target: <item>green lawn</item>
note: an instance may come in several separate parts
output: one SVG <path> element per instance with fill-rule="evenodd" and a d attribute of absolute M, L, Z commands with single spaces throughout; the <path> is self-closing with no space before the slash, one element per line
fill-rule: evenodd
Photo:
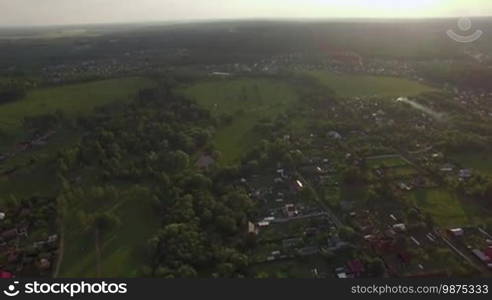
<path fill-rule="evenodd" d="M 414 96 L 426 92 L 435 91 L 435 89 L 410 80 L 393 77 L 345 74 L 337 74 L 329 72 L 319 71 L 314 71 L 306 73 L 336 92 L 339 96 L 346 97 L 366 97 L 370 96 L 387 97 Z"/>
<path fill-rule="evenodd" d="M 492 154 L 485 152 L 464 152 L 462 153 L 455 153 L 450 155 L 450 158 L 454 161 L 458 163 L 464 168 L 471 168 L 480 172 L 486 175 L 492 176 Z"/>
<path fill-rule="evenodd" d="M 387 169 L 386 170 L 386 171 L 390 178 L 399 178 L 412 176 L 417 175 L 419 174 L 418 170 L 410 166 L 405 166 L 407 167 L 395 167 Z"/>
<path fill-rule="evenodd" d="M 51 137 L 47 145 L 24 152 L 19 154 L 5 162 L 0 164 L 0 173 L 13 168 L 19 168 L 16 172 L 8 176 L 0 177 L 0 199 L 13 195 L 19 198 L 28 198 L 34 196 L 38 196 L 55 197 L 58 192 L 59 183 L 56 174 L 56 162 L 55 158 L 59 150 L 69 145 L 74 144 L 79 141 L 79 133 L 72 130 L 67 130 L 59 129 L 55 135 Z M 32 158 L 36 159 L 34 164 L 30 163 Z"/>
<path fill-rule="evenodd" d="M 362 202 L 366 200 L 368 195 L 368 190 L 367 186 L 363 185 L 343 184 L 341 187 L 341 197 L 343 201 L 347 201 L 356 203 L 358 202 Z"/>
<path fill-rule="evenodd" d="M 407 161 L 400 157 L 394 156 L 396 157 L 384 157 L 367 159 L 366 163 L 369 168 L 373 168 L 382 167 L 387 168 L 402 167 L 408 165 Z"/>
<path fill-rule="evenodd" d="M 249 276 L 254 277 L 260 274 L 264 274 L 274 278 L 286 278 L 309 279 L 315 277 L 313 270 L 314 268 L 318 269 L 318 272 L 330 275 L 333 270 L 337 267 L 344 264 L 350 258 L 346 255 L 338 255 L 331 261 L 328 260 L 320 255 L 315 255 L 296 259 L 268 262 L 252 265 L 248 270 Z"/>
<path fill-rule="evenodd" d="M 138 89 L 151 86 L 153 84 L 150 79 L 140 78 L 123 78 L 119 79 L 114 79 L 44 88 L 31 90 L 24 99 L 14 102 L 0 105 L 0 132 L 10 137 L 22 134 L 22 121 L 25 117 L 49 113 L 51 113 L 59 109 L 70 116 L 75 116 L 89 112 L 95 107 L 107 104 L 117 100 L 126 101 L 132 99 Z"/>
<path fill-rule="evenodd" d="M 199 104 L 208 109 L 214 114 L 219 116 L 227 113 L 233 117 L 232 124 L 220 127 L 215 137 L 215 142 L 218 150 L 222 152 L 222 161 L 227 163 L 232 162 L 239 158 L 242 154 L 257 143 L 258 138 L 252 129 L 257 122 L 265 118 L 273 118 L 295 102 L 298 98 L 294 88 L 278 80 L 258 78 L 252 79 L 243 78 L 241 79 L 225 79 L 202 82 L 181 90 L 184 95 L 192 99 L 196 100 Z"/>
<path fill-rule="evenodd" d="M 444 227 L 457 227 L 481 223 L 486 219 L 490 218 L 486 211 L 482 210 L 474 203 L 468 203 L 456 194 L 441 188 L 434 188 L 432 189 L 422 189 L 416 190 L 408 194 L 408 200 L 427 213 L 431 215 L 436 223 Z"/>
<path fill-rule="evenodd" d="M 146 264 L 145 248 L 147 241 L 159 229 L 159 218 L 148 200 L 127 199 L 123 196 L 117 203 L 113 203 L 109 210 L 113 211 L 122 224 L 103 235 L 101 239 L 101 250 L 102 254 L 101 265 L 102 277 L 136 277 L 139 267 Z M 94 235 L 83 231 L 77 219 L 77 212 L 80 207 L 72 207 L 65 223 L 65 250 L 61 268 L 60 277 L 97 277 L 96 253 L 94 240 Z"/>
<path fill-rule="evenodd" d="M 56 166 L 54 162 L 43 162 L 29 167 L 25 167 L 10 176 L 6 176 L 0 177 L 0 201 L 4 200 L 12 195 L 18 198 L 18 199 L 29 198 L 33 196 L 52 196 L 56 195 L 58 188 L 58 184 L 56 176 Z"/>

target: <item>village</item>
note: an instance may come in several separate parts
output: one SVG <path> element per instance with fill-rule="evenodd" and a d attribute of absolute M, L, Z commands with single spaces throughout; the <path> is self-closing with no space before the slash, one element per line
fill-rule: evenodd
<path fill-rule="evenodd" d="M 298 169 L 283 169 L 271 170 L 270 175 L 259 175 L 244 179 L 240 182 L 248 187 L 253 198 L 261 204 L 260 214 L 257 220 L 250 222 L 248 233 L 257 237 L 259 246 L 255 256 L 259 265 L 291 260 L 308 263 L 314 277 L 327 277 L 350 278 L 384 275 L 367 272 L 368 262 L 367 256 L 379 257 L 384 263 L 387 275 L 394 277 L 418 277 L 462 275 L 477 272 L 488 272 L 492 271 L 491 258 L 492 240 L 487 232 L 479 227 L 440 228 L 430 223 L 421 208 L 395 199 L 391 203 L 378 199 L 370 199 L 365 203 L 360 199 L 340 199 L 346 203 L 335 213 L 324 202 L 314 202 L 304 198 L 301 191 L 308 185 L 319 191 L 321 187 L 332 184 L 338 172 L 327 163 L 328 159 L 320 160 L 316 159 Z M 433 189 L 438 184 L 402 160 L 394 165 L 384 166 L 371 162 L 375 167 L 371 170 L 375 178 L 383 177 L 391 181 L 391 189 L 400 194 L 404 194 L 416 189 Z M 471 176 L 467 170 L 460 170 L 454 174 L 464 181 Z M 379 157 L 382 165 L 390 159 L 401 160 L 398 155 Z M 352 236 L 345 233 L 347 226 L 352 229 Z M 475 242 L 475 247 L 467 244 L 468 238 Z M 331 258 L 329 264 L 318 256 Z M 294 267 L 292 275 L 299 274 Z M 311 260 L 302 259 L 310 256 Z M 332 188 L 329 192 L 337 192 Z M 377 200 L 378 204 L 370 203 Z M 379 159 L 373 157 L 370 161 Z"/>
<path fill-rule="evenodd" d="M 50 276 L 57 258 L 59 249 L 58 235 L 55 222 L 56 218 L 56 210 L 51 199 L 47 199 L 38 197 L 27 200 L 19 200 L 15 198 L 7 199 L 0 213 L 0 255 L 2 258 L 2 264 L 0 267 L 0 278 L 12 278 L 20 273 L 36 277 L 41 276 Z M 43 206 L 42 209 L 34 208 L 39 205 Z"/>
<path fill-rule="evenodd" d="M 433 117 L 424 113 L 393 121 L 388 115 L 399 105 L 393 102 L 390 106 L 377 101 L 369 102 L 352 98 L 351 107 L 337 107 L 332 110 L 344 115 L 344 110 L 367 116 L 359 119 L 367 130 L 346 132 L 331 130 L 314 132 L 307 136 L 298 136 L 282 130 L 275 136 L 286 144 L 291 154 L 297 154 L 303 158 L 293 165 L 281 161 L 273 162 L 276 166 L 241 180 L 240 184 L 246 186 L 250 194 L 260 205 L 257 219 L 250 221 L 248 233 L 255 237 L 258 246 L 253 253 L 257 265 L 254 270 L 267 272 L 275 266 L 285 265 L 283 276 L 356 278 L 385 276 L 402 277 L 466 276 L 492 273 L 492 240 L 484 227 L 465 223 L 442 222 L 432 215 L 440 207 L 425 207 L 431 202 L 439 201 L 440 194 L 451 195 L 454 184 L 465 184 L 477 175 L 473 169 L 450 160 L 448 156 L 438 151 L 432 141 L 437 133 L 439 124 Z M 397 138 L 383 133 L 392 125 L 408 131 L 424 132 L 419 140 L 400 143 Z M 435 198 L 419 199 L 419 195 L 428 193 Z M 442 201 L 443 211 L 448 204 Z M 409 123 L 417 125 L 405 127 Z"/>

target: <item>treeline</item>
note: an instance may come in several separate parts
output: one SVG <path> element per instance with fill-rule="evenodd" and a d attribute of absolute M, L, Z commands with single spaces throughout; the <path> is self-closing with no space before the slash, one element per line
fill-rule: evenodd
<path fill-rule="evenodd" d="M 424 77 L 434 82 L 442 84 L 449 83 L 455 86 L 462 88 L 481 89 L 489 92 L 491 88 L 490 83 L 490 78 L 492 74 L 492 70 L 485 65 L 471 64 L 464 62 L 456 62 L 458 63 L 446 64 L 431 63 L 419 67 L 419 73 Z"/>
<path fill-rule="evenodd" d="M 22 99 L 26 95 L 26 91 L 24 87 L 18 84 L 10 83 L 6 84 L 0 84 L 0 104 L 2 104 L 15 101 Z"/>

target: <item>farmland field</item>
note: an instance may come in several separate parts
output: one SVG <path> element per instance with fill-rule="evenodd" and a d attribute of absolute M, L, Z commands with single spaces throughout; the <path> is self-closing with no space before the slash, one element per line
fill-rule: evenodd
<path fill-rule="evenodd" d="M 37 89 L 30 91 L 24 99 L 14 102 L 1 105 L 0 114 L 0 131 L 7 135 L 18 134 L 22 131 L 22 121 L 25 117 L 55 112 L 56 110 L 60 110 L 71 116 L 87 113 L 95 107 L 103 105 L 119 100 L 126 101 L 130 100 L 139 88 L 147 87 L 152 85 L 152 81 L 142 78 L 126 78 L 106 80 L 46 88 Z"/>
<path fill-rule="evenodd" d="M 317 71 L 308 72 L 309 75 L 318 80 L 323 84 L 332 89 L 340 96 L 345 97 L 369 97 L 373 96 L 384 97 L 415 96 L 425 92 L 435 91 L 435 89 L 410 80 L 392 77 L 343 74 L 337 74 L 329 72 Z"/>
<path fill-rule="evenodd" d="M 222 162 L 231 162 L 237 159 L 246 150 L 252 147 L 257 140 L 255 134 L 252 129 L 257 122 L 265 118 L 273 118 L 280 113 L 284 111 L 290 105 L 295 103 L 297 99 L 297 95 L 294 89 L 281 81 L 269 79 L 257 78 L 259 79 L 229 79 L 209 81 L 196 84 L 187 88 L 182 91 L 186 96 L 195 100 L 201 105 L 209 110 L 217 116 L 224 114 L 232 115 L 232 122 L 229 124 L 218 129 L 215 139 L 215 143 L 217 147 L 222 153 Z"/>
<path fill-rule="evenodd" d="M 458 227 L 470 224 L 478 224 L 486 218 L 489 218 L 485 212 L 472 203 L 466 203 L 456 194 L 441 188 L 435 188 L 431 189 L 422 189 L 416 190 L 408 194 L 408 199 L 413 204 L 432 216 L 435 222 L 441 226 L 448 227 Z"/>

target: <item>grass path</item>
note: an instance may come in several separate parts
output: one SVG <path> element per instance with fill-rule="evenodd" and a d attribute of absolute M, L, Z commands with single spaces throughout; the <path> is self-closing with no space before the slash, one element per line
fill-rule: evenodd
<path fill-rule="evenodd" d="M 251 148 L 258 140 L 258 136 L 253 130 L 254 126 L 262 119 L 272 119 L 298 101 L 298 96 L 294 88 L 283 81 L 265 78 L 235 78 L 231 79 L 207 80 L 180 90 L 186 97 L 193 99 L 199 104 L 217 116 L 226 114 L 232 117 L 231 123 L 220 127 L 215 136 L 215 145 L 222 154 L 221 162 L 228 163 L 236 161 L 243 153 Z"/>
<path fill-rule="evenodd" d="M 63 222 L 59 222 L 59 227 L 60 237 L 58 255 L 56 263 L 53 274 L 53 278 L 58 278 L 58 277 L 60 273 L 60 269 L 63 261 L 65 245 L 65 231 L 64 227 Z"/>

